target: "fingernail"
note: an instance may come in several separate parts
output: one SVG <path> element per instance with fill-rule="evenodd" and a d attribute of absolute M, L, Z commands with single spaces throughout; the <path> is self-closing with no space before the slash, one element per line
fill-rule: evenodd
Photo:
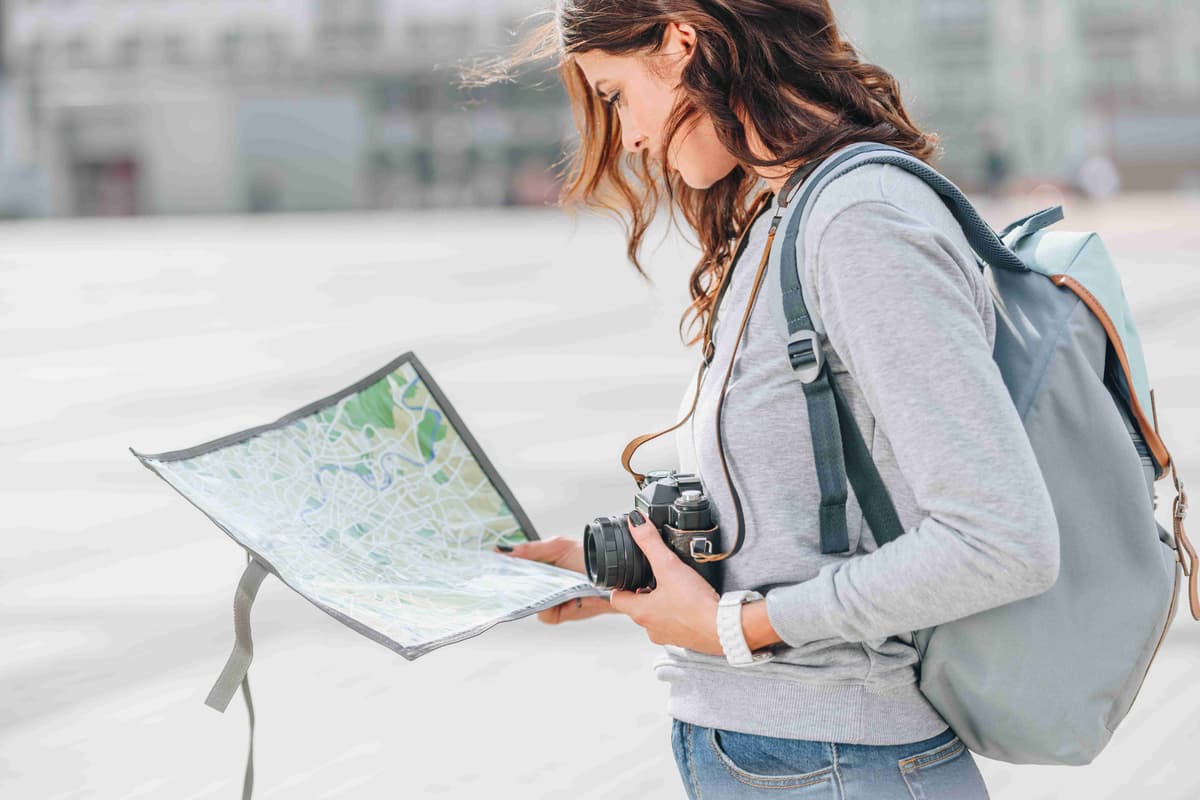
<path fill-rule="evenodd" d="M 641 525 L 645 523 L 645 518 L 640 511 L 635 509 L 629 513 L 629 519 L 636 525 Z"/>
<path fill-rule="evenodd" d="M 512 552 L 513 548 L 511 545 L 503 544 L 499 544 L 495 546 L 499 550 L 503 552 Z"/>

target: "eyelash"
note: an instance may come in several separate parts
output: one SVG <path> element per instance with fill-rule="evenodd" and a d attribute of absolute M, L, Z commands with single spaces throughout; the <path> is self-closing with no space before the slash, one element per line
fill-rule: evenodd
<path fill-rule="evenodd" d="M 619 98 L 621 93 L 619 91 L 610 95 L 609 99 L 605 100 L 606 104 L 615 109 L 617 99 Z"/>

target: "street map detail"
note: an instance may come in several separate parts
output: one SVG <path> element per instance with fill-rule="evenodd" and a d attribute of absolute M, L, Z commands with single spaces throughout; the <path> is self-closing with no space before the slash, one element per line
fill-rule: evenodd
<path fill-rule="evenodd" d="M 491 552 L 496 544 L 538 538 L 530 522 L 445 397 L 411 351 L 352 386 L 271 423 L 183 450 L 152 455 L 133 453 L 290 587 L 352 628 L 412 660 L 434 649 L 479 634 L 500 622 L 519 618 L 576 597 L 608 595 L 577 572 Z"/>

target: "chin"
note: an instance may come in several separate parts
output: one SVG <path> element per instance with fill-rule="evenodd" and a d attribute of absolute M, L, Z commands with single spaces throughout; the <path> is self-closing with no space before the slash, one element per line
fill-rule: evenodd
<path fill-rule="evenodd" d="M 706 184 L 702 181 L 697 179 L 693 171 L 672 167 L 672 171 L 677 174 L 684 183 L 691 188 L 699 190 L 708 188 L 712 182 Z"/>
<path fill-rule="evenodd" d="M 737 164 L 733 162 L 729 168 L 717 174 L 712 170 L 688 170 L 672 168 L 690 188 L 698 190 L 706 190 L 727 176 Z"/>
<path fill-rule="evenodd" d="M 710 178 L 706 175 L 703 180 L 690 178 L 685 174 L 680 172 L 681 177 L 690 188 L 698 190 L 707 190 L 719 180 L 719 178 Z"/>

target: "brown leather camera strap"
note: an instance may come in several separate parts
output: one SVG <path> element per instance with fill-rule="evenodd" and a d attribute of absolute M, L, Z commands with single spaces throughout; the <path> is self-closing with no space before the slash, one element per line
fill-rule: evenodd
<path fill-rule="evenodd" d="M 712 352 L 712 343 L 710 326 L 714 315 L 710 312 L 706 320 L 703 337 L 704 352 L 697 375 L 693 400 L 691 407 L 685 416 L 673 426 L 659 432 L 638 436 L 627 444 L 622 453 L 621 460 L 623 468 L 633 476 L 636 484 L 639 488 L 646 475 L 634 471 L 630 464 L 634 452 L 643 444 L 678 428 L 690 418 L 697 404 L 701 377 L 707 366 Z M 769 189 L 760 193 L 751 206 L 746 223 L 736 242 L 728 267 L 724 271 L 718 291 L 718 300 L 723 292 L 732 271 L 732 267 L 740 253 L 750 229 L 773 194 Z M 760 267 L 765 264 L 770 251 L 770 243 L 767 244 Z"/>
<path fill-rule="evenodd" d="M 737 334 L 727 370 L 718 397 L 715 420 L 718 449 L 725 477 L 733 498 L 737 520 L 737 532 L 735 544 L 729 552 L 710 554 L 692 552 L 693 559 L 699 563 L 725 560 L 740 550 L 745 535 L 741 503 L 731 478 L 725 456 L 720 424 L 725 392 L 731 373 L 738 346 L 742 338 L 756 299 L 769 259 L 775 235 L 795 188 L 808 176 L 821 160 L 817 158 L 808 160 L 795 169 L 782 186 L 778 211 L 772 221 L 743 319 Z M 732 255 L 722 277 L 717 296 L 705 325 L 704 336 L 704 351 L 696 381 L 696 387 L 691 408 L 679 422 L 663 431 L 638 437 L 627 444 L 622 453 L 622 465 L 634 478 L 639 490 L 646 475 L 631 470 L 630 463 L 633 454 L 643 443 L 676 429 L 691 417 L 697 404 L 701 379 L 713 356 L 712 323 L 719 303 L 750 230 L 761 215 L 766 203 L 775 195 L 770 189 L 762 191 L 752 204 L 744 227 L 739 236 Z"/>
<path fill-rule="evenodd" d="M 739 551 L 744 539 L 741 504 L 731 478 L 722 441 L 720 423 L 726 388 L 731 374 L 737 350 L 742 338 L 757 297 L 772 246 L 782 215 L 777 213 L 771 224 L 762 256 L 743 318 L 736 337 L 725 376 L 718 394 L 715 422 L 718 449 L 726 482 L 730 489 L 732 495 L 738 522 L 736 540 L 732 548 L 726 553 L 709 554 L 695 553 L 693 557 L 699 563 L 723 560 L 733 556 Z"/>
<path fill-rule="evenodd" d="M 731 375 L 734 359 L 756 299 L 769 258 L 774 238 L 783 215 L 777 214 L 772 222 L 756 274 L 749 301 L 735 340 L 734 348 L 719 392 L 716 416 L 717 437 L 720 442 L 720 414 L 724 399 L 725 390 Z M 635 478 L 639 487 L 644 476 L 631 470 L 629 464 L 633 452 L 643 443 L 678 428 L 691 417 L 697 404 L 701 377 L 708 364 L 707 359 L 702 359 L 696 382 L 696 388 L 691 407 L 684 418 L 666 430 L 636 438 L 627 445 L 622 455 L 622 464 Z M 737 537 L 733 547 L 727 553 L 693 553 L 694 560 L 699 563 L 725 560 L 734 555 L 740 550 L 744 537 L 744 530 L 741 524 L 740 502 L 734 491 L 734 500 L 738 513 Z M 738 244 L 739 251 L 746 234 L 758 218 L 762 202 L 771 192 L 760 194 L 753 207 L 753 212 Z M 732 491 L 732 483 L 723 447 L 718 447 L 724 473 L 728 484 Z M 705 334 L 706 347 L 710 352 L 712 347 L 711 332 L 706 323 Z M 723 278 L 722 289 L 732 270 L 728 268 Z M 711 313 L 708 322 L 712 320 Z"/>

